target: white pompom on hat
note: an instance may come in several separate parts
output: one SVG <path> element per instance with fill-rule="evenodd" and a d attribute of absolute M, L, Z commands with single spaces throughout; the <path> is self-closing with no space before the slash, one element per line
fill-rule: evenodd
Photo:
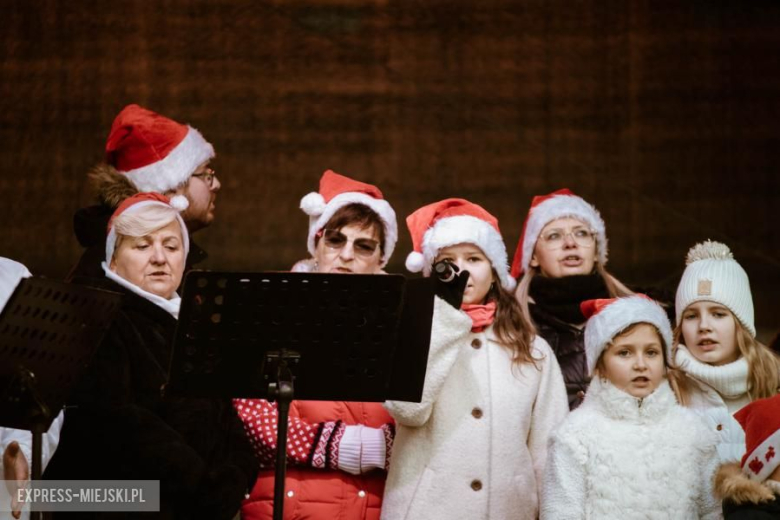
<path fill-rule="evenodd" d="M 189 179 L 199 166 L 216 155 L 212 145 L 194 128 L 180 123 L 135 104 L 131 104 L 125 107 L 115 118 L 106 143 L 106 162 L 128 177 L 140 192 L 163 192 L 175 189 Z"/>
<path fill-rule="evenodd" d="M 316 235 L 328 222 L 339 209 L 350 204 L 361 204 L 367 206 L 377 214 L 384 225 L 384 241 L 381 263 L 383 267 L 391 257 L 398 239 L 398 231 L 396 215 L 393 209 L 388 202 L 384 200 L 382 192 L 375 186 L 346 177 L 331 170 L 326 170 L 321 177 L 319 192 L 312 192 L 301 198 L 300 207 L 310 218 L 307 245 L 309 253 L 314 256 L 316 247 L 315 242 Z"/>
<path fill-rule="evenodd" d="M 512 262 L 511 273 L 514 278 L 519 278 L 524 272 L 528 270 L 535 246 L 543 228 L 549 223 L 557 219 L 569 217 L 578 219 L 588 225 L 596 235 L 597 249 L 598 254 L 597 261 L 604 266 L 607 262 L 608 251 L 605 224 L 596 208 L 568 189 L 563 188 L 546 195 L 534 196 L 530 209 L 523 226 L 523 230 Z"/>
<path fill-rule="evenodd" d="M 183 195 L 177 195 L 171 198 L 156 192 L 144 192 L 129 197 L 122 202 L 116 209 L 109 220 L 107 228 L 106 251 L 106 258 L 105 262 L 106 266 L 110 266 L 113 258 L 116 245 L 117 235 L 116 231 L 113 225 L 114 221 L 119 215 L 136 213 L 145 207 L 153 205 L 157 205 L 169 207 L 176 210 L 176 218 L 181 228 L 185 258 L 189 251 L 189 240 L 188 231 L 185 223 L 181 216 L 180 212 L 188 207 L 188 200 Z"/>
<path fill-rule="evenodd" d="M 407 217 L 406 221 L 412 238 L 414 250 L 407 256 L 406 267 L 411 272 L 422 272 L 426 276 L 430 276 L 433 263 L 439 251 L 443 248 L 462 243 L 469 243 L 478 246 L 485 254 L 498 274 L 501 285 L 508 290 L 514 289 L 516 282 L 509 274 L 507 251 L 498 226 L 498 220 L 483 208 L 464 199 L 451 198 L 424 206 Z"/>
<path fill-rule="evenodd" d="M 686 261 L 687 266 L 678 285 L 675 302 L 676 322 L 680 324 L 683 311 L 691 304 L 700 301 L 711 301 L 727 307 L 754 338 L 756 333 L 752 295 L 748 276 L 744 269 L 736 262 L 730 249 L 724 244 L 708 240 L 692 247 L 687 254 Z"/>
<path fill-rule="evenodd" d="M 645 295 L 637 294 L 632 296 L 617 298 L 588 300 L 581 303 L 580 307 L 584 316 L 588 319 L 585 329 L 585 345 L 588 374 L 592 374 L 600 356 L 611 343 L 616 336 L 633 324 L 646 323 L 653 325 L 659 332 L 663 340 L 667 362 L 672 359 L 672 334 L 671 325 L 665 311 L 660 305 Z"/>

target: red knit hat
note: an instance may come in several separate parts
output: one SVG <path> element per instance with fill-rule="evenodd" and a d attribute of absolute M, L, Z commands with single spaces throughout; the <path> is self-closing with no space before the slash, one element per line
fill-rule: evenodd
<path fill-rule="evenodd" d="M 509 290 L 515 288 L 515 280 L 509 276 L 507 251 L 498 226 L 498 220 L 483 208 L 464 199 L 450 198 L 424 206 L 408 216 L 406 220 L 413 243 L 414 251 L 407 256 L 406 268 L 413 273 L 422 271 L 425 276 L 430 276 L 433 262 L 440 249 L 462 243 L 469 243 L 478 246 L 485 254 L 498 274 L 502 286 Z"/>
<path fill-rule="evenodd" d="M 179 123 L 135 104 L 127 105 L 116 117 L 106 143 L 106 161 L 120 172 L 125 174 L 141 192 L 165 192 L 176 188 L 187 180 L 200 165 L 215 156 L 214 149 L 196 129 Z"/>
<path fill-rule="evenodd" d="M 312 192 L 301 198 L 300 207 L 310 218 L 307 246 L 311 255 L 315 255 L 315 236 L 325 225 L 339 209 L 350 204 L 361 204 L 367 206 L 379 216 L 384 225 L 384 237 L 382 265 L 386 264 L 393 252 L 398 238 L 398 232 L 396 214 L 388 202 L 384 200 L 382 192 L 375 186 L 358 181 L 339 174 L 331 170 L 326 170 L 321 177 L 319 192 Z"/>
<path fill-rule="evenodd" d="M 523 226 L 523 231 L 517 246 L 511 269 L 511 273 L 514 278 L 518 278 L 528 269 L 536 243 L 543 228 L 549 223 L 556 219 L 569 217 L 578 219 L 587 224 L 596 233 L 598 260 L 603 266 L 607 261 L 607 241 L 604 222 L 596 208 L 568 189 L 564 188 L 545 195 L 534 197 L 530 209 Z"/>
<path fill-rule="evenodd" d="M 182 195 L 177 195 L 170 199 L 166 196 L 155 192 L 143 192 L 129 197 L 122 202 L 116 209 L 109 220 L 107 228 L 106 251 L 106 265 L 110 265 L 111 261 L 113 257 L 116 244 L 116 232 L 113 225 L 115 219 L 120 215 L 124 213 L 134 213 L 145 207 L 152 205 L 160 205 L 170 207 L 177 211 L 176 216 L 181 228 L 185 258 L 189 250 L 189 244 L 188 231 L 186 225 L 181 217 L 180 212 L 187 207 L 187 199 Z"/>
<path fill-rule="evenodd" d="M 771 397 L 757 400 L 750 403 L 734 414 L 735 419 L 741 424 L 746 436 L 746 452 L 742 459 L 741 465 L 744 473 L 752 480 L 762 482 L 772 474 L 780 464 L 780 394 Z"/>

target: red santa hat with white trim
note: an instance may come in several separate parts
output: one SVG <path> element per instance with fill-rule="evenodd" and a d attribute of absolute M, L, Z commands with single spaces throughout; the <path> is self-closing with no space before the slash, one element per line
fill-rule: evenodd
<path fill-rule="evenodd" d="M 123 214 L 130 214 L 135 213 L 144 208 L 153 205 L 158 205 L 173 208 L 176 212 L 176 218 L 181 228 L 185 258 L 189 251 L 189 239 L 186 225 L 180 214 L 187 207 L 188 201 L 183 195 L 177 195 L 171 198 L 156 192 L 144 192 L 129 197 L 122 202 L 116 209 L 109 220 L 107 228 L 106 251 L 106 266 L 110 266 L 116 245 L 117 234 L 113 225 L 116 218 Z"/>
<path fill-rule="evenodd" d="M 131 104 L 125 107 L 115 118 L 106 143 L 106 161 L 121 173 L 126 175 L 139 191 L 163 193 L 176 188 L 188 180 L 200 165 L 215 156 L 213 146 L 194 128 L 180 123 L 135 104 Z"/>
<path fill-rule="evenodd" d="M 381 266 L 386 265 L 394 250 L 398 237 L 397 221 L 395 212 L 388 202 L 384 200 L 382 192 L 375 186 L 352 179 L 328 169 L 323 174 L 320 181 L 319 192 L 311 192 L 302 198 L 300 204 L 301 209 L 310 217 L 307 245 L 309 253 L 313 256 L 315 252 L 315 238 L 317 234 L 328 222 L 339 209 L 350 204 L 361 204 L 367 206 L 377 214 L 384 225 L 384 240 Z"/>
<path fill-rule="evenodd" d="M 406 267 L 411 272 L 423 272 L 424 276 L 430 276 L 433 263 L 439 251 L 443 248 L 463 243 L 469 243 L 478 246 L 485 254 L 498 274 L 501 285 L 508 290 L 513 290 L 516 284 L 515 280 L 509 275 L 507 251 L 498 226 L 498 220 L 482 207 L 464 199 L 450 198 L 424 206 L 407 217 L 406 221 L 412 238 L 414 250 L 407 256 Z"/>
<path fill-rule="evenodd" d="M 667 314 L 659 304 L 642 293 L 630 296 L 618 298 L 587 300 L 581 303 L 580 308 L 584 316 L 588 319 L 585 329 L 585 346 L 588 374 L 592 374 L 602 353 L 611 343 L 615 337 L 630 326 L 639 323 L 646 323 L 654 326 L 659 332 L 663 341 L 667 360 L 672 360 L 672 330 Z"/>
<path fill-rule="evenodd" d="M 532 258 L 534 249 L 542 230 L 547 224 L 557 219 L 569 217 L 578 219 L 588 225 L 596 235 L 597 261 L 603 265 L 607 263 L 607 241 L 604 221 L 595 207 L 568 189 L 564 188 L 545 195 L 534 197 L 523 227 L 523 231 L 516 249 L 511 269 L 511 273 L 514 278 L 518 278 L 529 269 L 529 265 Z"/>
<path fill-rule="evenodd" d="M 780 394 L 771 397 L 757 400 L 750 403 L 735 413 L 734 417 L 741 425 L 745 433 L 746 443 L 746 452 L 742 458 L 741 465 L 743 471 L 752 481 L 763 482 L 780 466 Z"/>

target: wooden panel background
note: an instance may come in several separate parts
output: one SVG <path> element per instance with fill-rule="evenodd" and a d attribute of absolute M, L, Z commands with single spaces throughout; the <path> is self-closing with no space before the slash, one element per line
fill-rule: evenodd
<path fill-rule="evenodd" d="M 2 0 L 3 26 L 0 36 L 0 254 L 23 261 L 36 273 L 62 278 L 80 252 L 71 231 L 71 214 L 90 201 L 85 172 L 100 159 L 112 118 L 123 105 L 134 101 L 197 127 L 217 147 L 221 188 L 217 223 L 196 237 L 210 252 L 208 267 L 230 269 L 284 269 L 305 254 L 305 216 L 296 208 L 301 196 L 314 188 L 326 167 L 378 184 L 402 217 L 426 202 L 464 195 L 498 215 L 510 251 L 514 249 L 531 197 L 566 185 L 597 205 L 608 224 L 611 270 L 628 283 L 674 288 L 682 270 L 684 253 L 695 242 L 709 237 L 727 242 L 751 276 L 761 337 L 768 339 L 780 326 L 780 226 L 774 210 L 780 201 L 778 173 L 780 126 L 780 9 L 775 2 L 577 0 L 408 1 L 308 0 L 212 0 L 108 1 Z M 405 231 L 389 270 L 401 271 L 410 243 Z"/>

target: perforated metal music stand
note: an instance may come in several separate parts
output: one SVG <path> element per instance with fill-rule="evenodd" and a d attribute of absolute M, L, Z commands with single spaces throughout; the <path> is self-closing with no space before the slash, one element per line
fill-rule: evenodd
<path fill-rule="evenodd" d="M 419 402 L 422 395 L 433 311 L 433 285 L 430 279 L 407 280 L 401 275 L 338 275 L 311 273 L 229 273 L 194 271 L 186 276 L 166 394 L 194 397 L 247 397 L 277 400 L 278 422 L 274 517 L 281 519 L 286 465 L 287 415 L 291 399 L 359 401 L 407 400 Z"/>
<path fill-rule="evenodd" d="M 32 277 L 21 281 L 0 315 L 0 425 L 33 432 L 32 478 L 37 481 L 41 476 L 42 434 L 46 432 L 66 401 L 70 390 L 80 377 L 101 341 L 119 307 L 121 294 L 37 277 Z"/>

